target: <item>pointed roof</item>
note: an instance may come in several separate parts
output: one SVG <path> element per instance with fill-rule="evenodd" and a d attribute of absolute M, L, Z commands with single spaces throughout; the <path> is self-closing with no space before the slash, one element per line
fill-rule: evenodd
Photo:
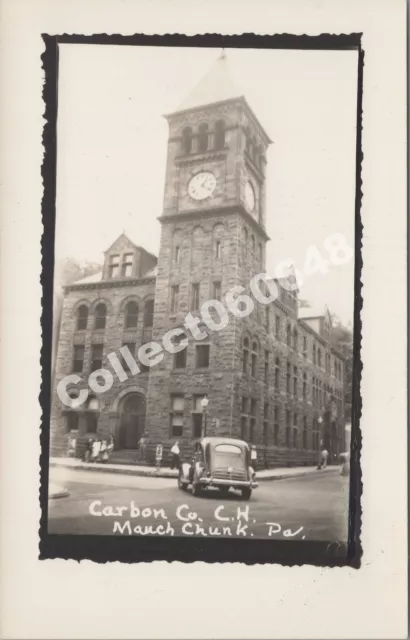
<path fill-rule="evenodd" d="M 243 92 L 236 84 L 231 74 L 225 52 L 223 49 L 221 54 L 210 69 L 195 87 L 184 101 L 178 106 L 177 112 L 203 106 L 236 98 L 243 97 Z"/>

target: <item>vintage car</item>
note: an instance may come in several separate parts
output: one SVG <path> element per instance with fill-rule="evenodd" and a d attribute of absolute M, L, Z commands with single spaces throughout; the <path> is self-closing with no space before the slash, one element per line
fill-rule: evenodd
<path fill-rule="evenodd" d="M 187 490 L 191 484 L 193 495 L 198 496 L 204 488 L 216 488 L 227 495 L 230 488 L 240 490 L 244 499 L 249 500 L 253 489 L 259 485 L 255 482 L 255 472 L 251 465 L 249 448 L 246 442 L 237 439 L 218 437 L 205 437 L 196 443 L 191 462 L 181 462 L 178 478 L 178 487 L 182 490 Z"/>

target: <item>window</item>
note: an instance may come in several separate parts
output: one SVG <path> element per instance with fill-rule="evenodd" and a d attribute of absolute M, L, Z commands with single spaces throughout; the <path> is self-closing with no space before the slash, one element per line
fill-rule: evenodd
<path fill-rule="evenodd" d="M 264 374 L 264 378 L 265 384 L 268 384 L 269 382 L 269 351 L 265 351 L 265 357 Z"/>
<path fill-rule="evenodd" d="M 131 301 L 126 304 L 125 311 L 125 328 L 132 328 L 137 327 L 138 321 L 138 305 L 136 301 Z"/>
<path fill-rule="evenodd" d="M 175 248 L 174 254 L 174 258 L 176 263 L 180 263 L 181 252 L 180 248 L 181 249 L 179 245 L 176 245 Z"/>
<path fill-rule="evenodd" d="M 248 409 L 248 398 L 244 397 L 242 397 L 241 410 L 241 439 L 246 440 L 247 440 L 247 425 L 248 417 L 247 413 Z"/>
<path fill-rule="evenodd" d="M 196 284 L 192 284 L 191 291 L 191 310 L 195 310 L 199 308 L 200 298 L 200 287 L 199 283 L 194 283 Z"/>
<path fill-rule="evenodd" d="M 202 409 L 201 402 L 204 396 L 194 396 L 193 400 L 192 423 L 192 438 L 201 438 L 202 434 L 203 411 Z"/>
<path fill-rule="evenodd" d="M 280 361 L 278 357 L 276 357 L 275 362 L 275 383 L 274 381 L 275 389 L 278 390 L 279 390 L 280 382 Z"/>
<path fill-rule="evenodd" d="M 170 307 L 171 313 L 176 313 L 178 309 L 179 305 L 179 285 L 175 285 L 171 287 L 171 303 Z"/>
<path fill-rule="evenodd" d="M 133 254 L 131 253 L 127 253 L 123 255 L 123 260 L 121 274 L 124 277 L 129 277 L 132 275 L 133 259 Z"/>
<path fill-rule="evenodd" d="M 181 437 L 183 432 L 183 425 L 184 403 L 184 395 L 172 395 L 171 398 L 170 425 L 170 437 Z"/>
<path fill-rule="evenodd" d="M 280 340 L 280 316 L 278 315 L 276 315 L 275 328 L 275 335 L 276 339 Z"/>
<path fill-rule="evenodd" d="M 289 449 L 290 448 L 291 436 L 291 412 L 288 410 L 286 413 L 286 445 Z"/>
<path fill-rule="evenodd" d="M 199 152 L 203 152 L 207 150 L 208 148 L 208 124 L 204 123 L 199 126 L 198 132 L 198 148 Z"/>
<path fill-rule="evenodd" d="M 248 232 L 246 228 L 244 228 L 243 233 L 243 253 L 244 261 L 247 257 L 248 243 Z"/>
<path fill-rule="evenodd" d="M 82 372 L 83 368 L 84 358 L 84 345 L 75 345 L 74 347 L 73 358 L 73 373 L 77 373 Z"/>
<path fill-rule="evenodd" d="M 258 346 L 256 342 L 253 342 L 252 346 L 251 365 L 251 373 L 252 377 L 256 377 L 257 373 L 257 358 Z"/>
<path fill-rule="evenodd" d="M 187 127 L 183 130 L 182 135 L 182 150 L 184 154 L 187 154 L 191 153 L 192 149 L 192 129 L 189 127 Z"/>
<path fill-rule="evenodd" d="M 102 368 L 103 352 L 103 344 L 92 344 L 91 347 L 91 371 L 95 371 Z"/>
<path fill-rule="evenodd" d="M 265 307 L 265 328 L 268 333 L 270 329 L 270 308 L 267 304 Z"/>
<path fill-rule="evenodd" d="M 288 361 L 287 365 L 286 384 L 286 389 L 287 393 L 290 393 L 291 389 L 291 365 Z"/>
<path fill-rule="evenodd" d="M 296 413 L 294 415 L 293 438 L 293 448 L 297 448 L 298 432 L 298 417 Z"/>
<path fill-rule="evenodd" d="M 249 423 L 249 440 L 252 444 L 254 441 L 255 434 L 256 416 L 256 401 L 255 399 L 251 399 L 251 405 Z"/>
<path fill-rule="evenodd" d="M 220 240 L 216 240 L 215 245 L 215 257 L 216 259 L 220 259 L 222 255 L 222 247 L 221 242 Z"/>
<path fill-rule="evenodd" d="M 73 431 L 77 431 L 78 430 L 79 422 L 79 415 L 76 411 L 72 411 L 67 413 L 66 420 L 66 431 L 68 432 Z"/>
<path fill-rule="evenodd" d="M 215 145 L 216 149 L 223 149 L 225 145 L 225 122 L 222 120 L 218 120 L 215 125 Z"/>
<path fill-rule="evenodd" d="M 298 333 L 296 328 L 294 328 L 293 335 L 293 348 L 296 352 L 298 349 Z"/>
<path fill-rule="evenodd" d="M 88 308 L 86 305 L 82 305 L 78 308 L 77 313 L 77 318 L 76 329 L 79 330 L 84 330 L 87 328 L 88 318 Z"/>
<path fill-rule="evenodd" d="M 303 449 L 307 449 L 307 419 L 305 415 L 303 418 Z"/>
<path fill-rule="evenodd" d="M 187 347 L 174 354 L 174 368 L 179 369 L 186 368 L 187 351 Z M 183 340 L 186 340 L 186 334 L 183 334 L 176 336 L 172 339 L 172 343 L 176 346 L 180 345 Z"/>
<path fill-rule="evenodd" d="M 109 257 L 111 258 L 110 259 L 108 271 L 108 277 L 111 278 L 116 278 L 119 274 L 119 270 L 120 256 L 118 255 L 113 255 Z"/>
<path fill-rule="evenodd" d="M 307 374 L 305 373 L 303 373 L 303 387 L 302 391 L 303 399 L 306 400 L 307 394 Z"/>
<path fill-rule="evenodd" d="M 151 300 L 147 300 L 145 303 L 144 310 L 144 327 L 152 327 L 153 325 L 154 307 L 154 301 L 152 298 Z"/>
<path fill-rule="evenodd" d="M 313 344 L 313 364 L 316 364 L 316 346 L 317 345 Z"/>
<path fill-rule="evenodd" d="M 305 335 L 303 338 L 303 354 L 304 358 L 307 358 L 307 339 Z"/>
<path fill-rule="evenodd" d="M 297 394 L 298 388 L 297 389 L 298 371 L 296 365 L 293 370 L 293 392 L 296 398 Z"/>
<path fill-rule="evenodd" d="M 98 423 L 98 414 L 93 412 L 88 411 L 86 414 L 86 429 L 87 433 L 93 433 L 93 434 L 97 433 Z"/>
<path fill-rule="evenodd" d="M 107 312 L 106 305 L 102 303 L 101 303 L 96 306 L 95 311 L 95 319 L 94 326 L 95 330 L 104 329 L 106 325 L 106 316 Z"/>
<path fill-rule="evenodd" d="M 274 445 L 277 446 L 279 442 L 279 408 L 275 406 L 274 413 Z"/>
<path fill-rule="evenodd" d="M 318 348 L 317 357 L 317 363 L 320 368 L 322 365 L 322 361 L 321 350 L 322 349 Z"/>
<path fill-rule="evenodd" d="M 291 346 L 291 328 L 290 324 L 287 325 L 286 334 L 286 342 L 288 346 Z"/>
<path fill-rule="evenodd" d="M 264 405 L 264 413 L 263 434 L 263 443 L 266 447 L 268 444 L 268 428 L 269 410 L 269 406 L 266 402 Z"/>
<path fill-rule="evenodd" d="M 213 285 L 213 299 L 220 301 L 221 299 L 221 282 L 214 282 Z"/>
<path fill-rule="evenodd" d="M 255 239 L 253 235 L 251 237 L 251 242 L 252 258 L 254 261 L 255 255 Z"/>
<path fill-rule="evenodd" d="M 245 337 L 243 343 L 243 373 L 247 373 L 249 361 L 249 341 L 247 337 Z"/>
<path fill-rule="evenodd" d="M 195 364 L 196 368 L 209 368 L 209 361 L 210 345 L 196 345 L 196 349 L 195 354 L 196 356 L 196 360 Z"/>
<path fill-rule="evenodd" d="M 126 347 L 130 350 L 131 356 L 135 358 L 135 353 L 136 343 L 134 342 L 123 342 L 121 347 Z M 129 367 L 123 355 L 124 354 L 120 354 L 120 361 L 123 368 L 126 373 L 131 372 Z M 140 364 L 140 368 L 141 370 L 141 366 Z"/>

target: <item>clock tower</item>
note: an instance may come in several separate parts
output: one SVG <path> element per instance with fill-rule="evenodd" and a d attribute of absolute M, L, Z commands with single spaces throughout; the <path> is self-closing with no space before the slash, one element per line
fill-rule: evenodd
<path fill-rule="evenodd" d="M 171 328 L 183 327 L 187 313 L 199 318 L 201 305 L 211 299 L 222 300 L 232 286 L 242 285 L 247 288 L 253 275 L 265 270 L 266 218 L 265 188 L 266 154 L 271 141 L 240 90 L 232 78 L 224 51 L 208 72 L 176 111 L 166 116 L 169 132 L 163 210 L 159 219 L 162 226 L 156 285 L 154 322 L 152 339 L 161 343 L 163 337 Z M 235 361 L 240 346 L 241 330 L 237 319 L 221 331 L 208 334 L 201 343 L 187 335 L 189 341 L 185 358 L 166 354 L 162 362 L 151 369 L 149 382 L 147 428 L 148 436 L 190 438 L 194 436 L 191 420 L 196 411 L 198 397 L 208 396 L 210 417 L 209 435 L 232 435 L 234 419 L 232 409 L 235 386 L 234 375 L 241 363 Z M 180 408 L 182 425 L 173 425 L 174 398 Z"/>

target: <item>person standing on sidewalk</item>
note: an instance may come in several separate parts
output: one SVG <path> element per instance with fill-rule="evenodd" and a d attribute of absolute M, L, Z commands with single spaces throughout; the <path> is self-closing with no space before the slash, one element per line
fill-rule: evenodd
<path fill-rule="evenodd" d="M 144 432 L 139 442 L 140 455 L 140 459 L 141 461 L 145 461 L 146 457 L 146 445 L 147 439 Z"/>
<path fill-rule="evenodd" d="M 180 463 L 180 454 L 179 441 L 176 441 L 172 447 L 171 450 L 171 464 L 170 469 L 175 469 L 173 468 L 179 469 Z"/>
<path fill-rule="evenodd" d="M 320 454 L 320 458 L 318 467 L 316 468 L 319 470 L 323 468 L 324 470 L 327 466 L 327 462 L 329 453 L 328 452 L 326 449 L 323 449 Z"/>
<path fill-rule="evenodd" d="M 255 445 L 252 445 L 251 448 L 251 465 L 254 470 L 255 471 L 256 471 L 257 459 L 257 451 Z"/>

